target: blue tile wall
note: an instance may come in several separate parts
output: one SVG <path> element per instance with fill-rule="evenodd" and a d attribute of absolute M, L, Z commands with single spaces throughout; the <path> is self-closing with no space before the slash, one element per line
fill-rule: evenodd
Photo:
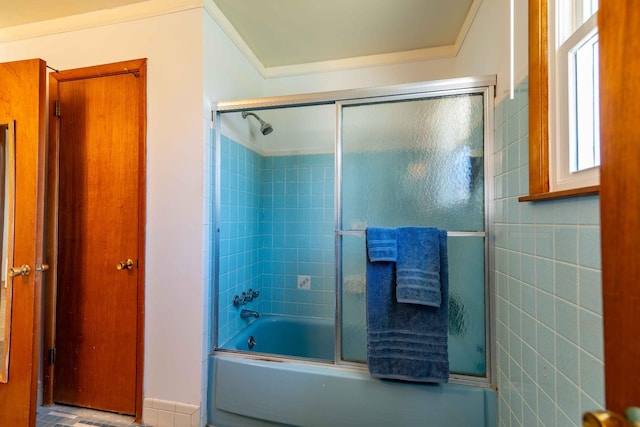
<path fill-rule="evenodd" d="M 524 80 L 517 88 L 515 100 L 504 100 L 495 108 L 494 187 L 494 272 L 496 304 L 497 358 L 500 426 L 581 426 L 581 414 L 586 411 L 604 408 L 604 379 L 600 256 L 599 197 L 592 196 L 522 204 L 517 198 L 528 193 L 528 81 Z"/>
<path fill-rule="evenodd" d="M 219 305 L 218 324 L 219 342 L 223 343 L 248 323 L 239 316 L 240 308 L 232 306 L 233 297 L 249 289 L 257 290 L 261 289 L 262 281 L 259 256 L 262 242 L 260 225 L 261 209 L 261 175 L 264 159 L 254 151 L 223 136 L 221 140 L 220 216 L 219 277 Z M 259 298 L 242 307 L 262 312 L 263 299 Z"/>
<path fill-rule="evenodd" d="M 332 154 L 281 156 L 264 156 L 224 136 L 221 141 L 219 284 L 219 303 L 218 340 L 221 345 L 234 335 L 249 322 L 240 318 L 239 313 L 243 307 L 262 313 L 330 318 L 335 317 L 335 286 L 334 227 L 334 158 Z M 260 291 L 260 297 L 240 307 L 232 306 L 233 297 L 251 288 Z M 297 289 L 298 275 L 311 276 L 311 290 Z"/>
<path fill-rule="evenodd" d="M 333 319 L 335 314 L 334 196 L 334 154 L 315 154 L 265 157 L 262 175 L 263 189 L 262 194 L 264 227 L 261 257 L 265 294 L 265 312 L 276 314 L 318 317 Z M 298 275 L 311 276 L 311 290 L 298 289 Z"/>

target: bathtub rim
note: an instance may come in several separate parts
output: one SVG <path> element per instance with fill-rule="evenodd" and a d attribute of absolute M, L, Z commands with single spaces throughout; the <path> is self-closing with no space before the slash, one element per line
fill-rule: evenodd
<path fill-rule="evenodd" d="M 451 390 L 458 396 L 466 388 L 475 389 L 474 394 L 480 393 L 484 402 L 482 411 L 485 422 L 482 426 L 498 427 L 498 391 L 496 387 L 476 387 L 464 384 L 444 383 L 429 384 L 425 383 L 405 383 L 398 381 L 390 381 L 373 378 L 366 372 L 359 372 L 349 369 L 335 367 L 331 372 L 323 372 L 326 364 L 316 365 L 312 364 L 288 363 L 284 367 L 282 363 L 274 363 L 274 361 L 256 360 L 245 360 L 250 358 L 238 358 L 225 355 L 210 355 L 207 362 L 208 370 L 208 379 L 210 386 L 207 398 L 207 427 L 240 425 L 247 426 L 255 424 L 234 423 L 234 418 L 260 420 L 268 422 L 262 427 L 271 426 L 282 426 L 290 424 L 281 424 L 284 420 L 276 420 L 262 417 L 244 412 L 244 405 L 239 411 L 238 407 L 228 407 L 229 402 L 235 402 L 244 399 L 246 390 L 242 390 L 240 399 L 230 398 L 219 407 L 216 396 L 210 390 L 218 390 L 217 375 L 219 363 L 232 363 L 223 367 L 232 367 L 230 377 L 228 369 L 223 369 L 227 374 L 227 385 L 230 378 L 233 384 L 238 384 L 237 379 L 243 377 L 247 370 L 256 369 L 275 370 L 280 372 L 279 377 L 290 371 L 293 375 L 308 374 L 315 376 L 320 376 L 320 380 L 324 385 L 324 375 L 328 375 L 328 378 L 340 378 L 344 380 L 373 381 L 377 383 L 388 383 L 390 387 L 418 386 L 420 389 L 413 389 L 422 393 L 422 386 L 427 394 L 432 390 Z M 211 414 L 225 414 L 232 417 L 220 419 L 212 418 Z M 241 367 L 238 373 L 234 371 L 233 366 Z M 276 383 L 277 381 L 273 379 L 268 383 Z M 348 394 L 348 400 L 352 398 L 352 394 Z M 459 424 L 455 425 L 478 425 L 476 424 Z M 430 425 L 448 425 L 440 423 Z M 271 397 L 272 390 L 267 393 Z M 216 424 L 216 420 L 224 424 Z M 300 384 L 295 380 L 293 384 Z M 285 400 L 281 402 L 288 402 L 291 400 Z M 251 374 L 251 378 L 257 377 Z M 347 424 L 355 426 L 359 424 Z M 313 424 L 317 425 L 327 425 L 325 424 Z"/>
<path fill-rule="evenodd" d="M 266 363 L 272 363 L 308 366 L 329 369 L 334 369 L 370 375 L 367 365 L 363 362 L 335 361 L 329 361 L 322 359 L 317 359 L 289 356 L 284 356 L 265 353 L 250 352 L 241 350 L 234 350 L 218 348 L 209 354 L 209 358 L 216 357 L 223 357 L 238 358 L 252 361 L 259 364 Z M 474 377 L 466 375 L 454 374 L 450 374 L 447 384 L 454 384 L 491 389 L 497 391 L 498 387 L 483 377 Z"/>

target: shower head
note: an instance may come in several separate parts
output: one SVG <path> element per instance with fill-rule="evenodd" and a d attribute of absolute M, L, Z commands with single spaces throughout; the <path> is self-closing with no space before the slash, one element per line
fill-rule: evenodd
<path fill-rule="evenodd" d="M 273 130 L 273 126 L 272 128 L 271 124 L 267 123 L 260 118 L 257 114 L 250 112 L 243 111 L 242 113 L 242 117 L 245 118 L 250 115 L 255 117 L 259 122 L 261 126 L 260 130 L 263 135 L 267 135 L 271 133 Z"/>

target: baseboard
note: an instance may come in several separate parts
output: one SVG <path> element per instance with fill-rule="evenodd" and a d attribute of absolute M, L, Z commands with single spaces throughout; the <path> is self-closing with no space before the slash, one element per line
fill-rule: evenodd
<path fill-rule="evenodd" d="M 145 398 L 143 405 L 143 424 L 156 427 L 200 427 L 200 406 L 150 398 Z"/>

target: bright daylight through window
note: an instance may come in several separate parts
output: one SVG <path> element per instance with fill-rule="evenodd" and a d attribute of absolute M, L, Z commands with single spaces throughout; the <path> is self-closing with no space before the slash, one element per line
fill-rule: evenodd
<path fill-rule="evenodd" d="M 549 113 L 550 133 L 550 183 L 552 191 L 598 185 L 600 157 L 598 43 L 597 14 L 598 0 L 556 0 L 549 3 L 549 44 L 550 98 Z"/>

